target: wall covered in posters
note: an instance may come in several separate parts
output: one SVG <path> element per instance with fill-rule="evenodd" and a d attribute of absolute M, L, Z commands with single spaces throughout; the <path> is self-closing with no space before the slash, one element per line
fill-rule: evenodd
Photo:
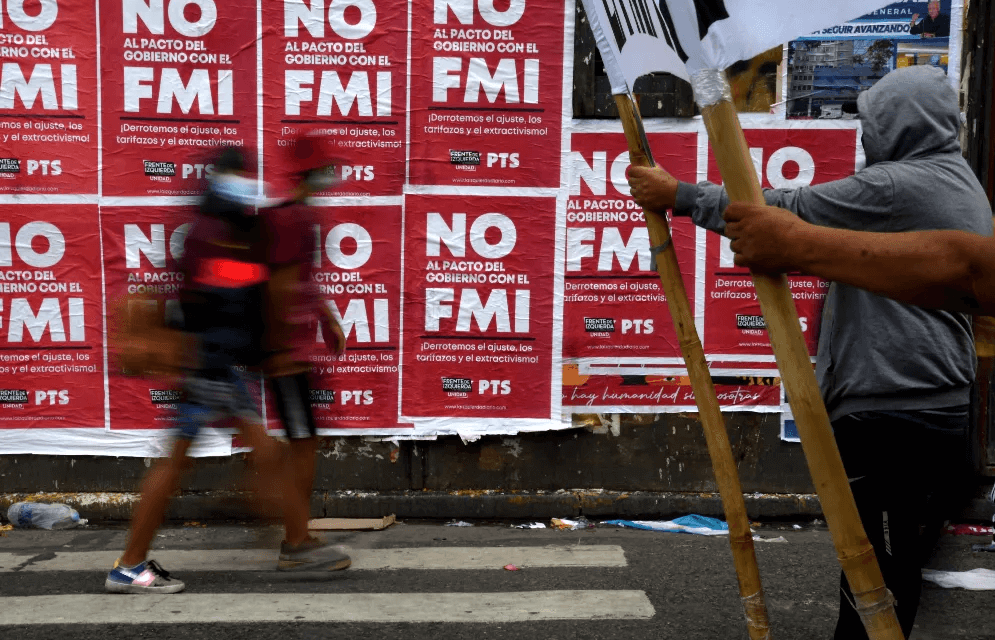
<path fill-rule="evenodd" d="M 0 4 L 0 452 L 159 455 L 179 395 L 169 380 L 125 376 L 112 357 L 119 340 L 107 318 L 145 304 L 166 315 L 176 304 L 184 239 L 215 154 L 226 143 L 256 151 L 262 177 L 275 193 L 287 188 L 281 166 L 291 140 L 305 129 L 318 129 L 331 138 L 339 184 L 316 197 L 314 278 L 325 303 L 341 321 L 349 346 L 342 357 L 329 352 L 317 323 L 314 328 L 312 407 L 322 433 L 409 437 L 492 434 L 567 428 L 574 413 L 694 411 L 694 401 L 641 212 L 626 187 L 627 145 L 619 122 L 572 119 L 573 2 L 552 0 L 281 0 L 236 4 L 205 0 L 12 0 Z M 807 101 L 805 76 L 818 74 L 844 94 L 840 78 L 813 62 L 831 42 L 872 41 L 836 47 L 860 68 L 946 62 L 956 55 L 956 37 L 913 35 L 912 24 L 937 11 L 923 3 L 900 2 L 864 20 L 787 45 L 789 116 L 753 115 L 742 119 L 753 159 L 765 187 L 803 186 L 850 175 L 860 162 L 859 122 L 838 118 L 830 99 Z M 679 218 L 671 223 L 684 283 L 724 410 L 782 412 L 779 379 L 747 272 L 732 266 L 725 241 Z M 657 161 L 683 181 L 718 180 L 701 119 L 647 119 L 647 136 Z M 792 289 L 813 354 L 825 282 L 792 275 Z M 232 439 L 212 433 L 203 453 L 228 453 Z M 272 430 L 279 430 L 264 383 L 255 389 Z M 960 8 L 942 0 L 940 14 Z"/>

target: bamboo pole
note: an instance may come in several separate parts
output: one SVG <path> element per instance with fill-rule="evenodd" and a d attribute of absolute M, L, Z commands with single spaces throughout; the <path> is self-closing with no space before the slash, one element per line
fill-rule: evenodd
<path fill-rule="evenodd" d="M 690 305 L 681 275 L 667 220 L 664 214 L 645 210 L 645 218 L 652 247 L 665 247 L 655 253 L 655 260 L 692 386 L 729 529 L 729 539 L 749 632 L 750 640 L 766 640 L 770 638 L 768 616 L 757 563 L 752 535 L 736 466 L 714 386 L 696 330 Z M 653 165 L 649 151 L 643 144 L 644 134 L 640 117 L 628 95 L 614 95 L 630 151 L 630 164 L 637 166 Z"/>
<path fill-rule="evenodd" d="M 818 387 L 785 274 L 774 277 L 761 274 L 752 274 L 779 370 L 790 402 L 812 478 L 843 570 L 853 593 L 856 607 L 871 640 L 904 640 L 893 605 L 893 599 L 885 584 L 875 554 L 862 525 Z M 734 105 L 727 98 L 710 105 L 700 105 L 708 136 L 730 200 L 763 205 L 764 200 Z"/>

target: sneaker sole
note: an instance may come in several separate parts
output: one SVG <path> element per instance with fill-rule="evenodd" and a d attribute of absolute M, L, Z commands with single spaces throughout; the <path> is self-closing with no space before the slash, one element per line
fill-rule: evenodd
<path fill-rule="evenodd" d="M 283 560 L 279 560 L 277 568 L 280 571 L 306 571 L 310 570 L 335 571 L 346 569 L 351 565 L 351 559 L 347 558 L 346 559 L 332 560 L 322 562 Z"/>
<path fill-rule="evenodd" d="M 185 584 L 172 585 L 157 587 L 152 587 L 116 582 L 109 579 L 105 581 L 105 590 L 109 593 L 132 594 L 141 594 L 145 593 L 160 594 L 170 594 L 180 592 L 184 590 Z"/>

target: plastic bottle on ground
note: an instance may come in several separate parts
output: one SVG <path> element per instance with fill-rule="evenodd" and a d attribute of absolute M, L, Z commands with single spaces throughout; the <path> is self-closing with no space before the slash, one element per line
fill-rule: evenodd
<path fill-rule="evenodd" d="M 26 502 L 17 502 L 9 506 L 7 513 L 7 518 L 14 527 L 21 528 L 64 529 L 70 528 L 86 523 L 86 520 L 81 520 L 77 511 L 64 504 L 53 504 Z"/>

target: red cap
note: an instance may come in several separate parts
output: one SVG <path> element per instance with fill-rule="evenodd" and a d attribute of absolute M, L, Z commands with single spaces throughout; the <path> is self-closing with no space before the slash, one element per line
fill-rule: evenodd
<path fill-rule="evenodd" d="M 301 173 L 311 170 L 321 168 L 333 163 L 332 154 L 332 141 L 330 136 L 320 129 L 310 129 L 299 135 L 292 146 L 288 147 L 288 156 L 289 170 L 293 173 Z"/>

